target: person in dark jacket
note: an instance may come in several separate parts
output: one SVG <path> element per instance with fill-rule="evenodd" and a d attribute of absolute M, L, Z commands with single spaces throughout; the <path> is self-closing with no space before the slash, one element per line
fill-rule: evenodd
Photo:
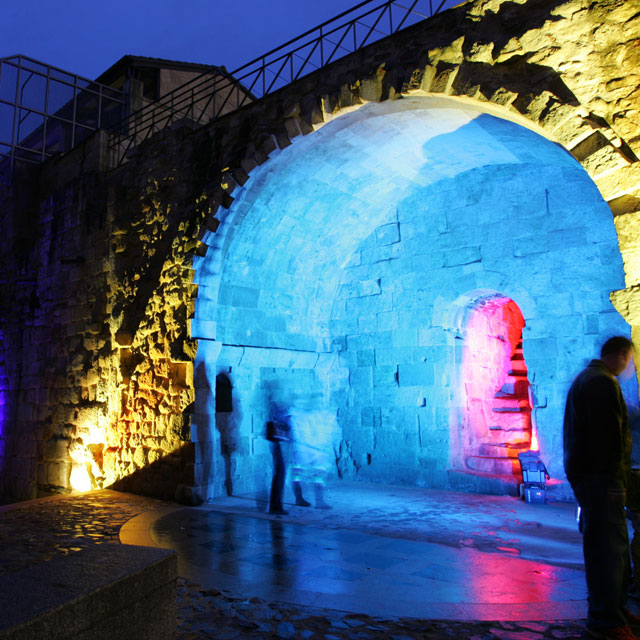
<path fill-rule="evenodd" d="M 289 447 L 292 441 L 291 416 L 291 410 L 290 403 L 285 400 L 286 395 L 274 381 L 266 385 L 269 418 L 266 424 L 266 438 L 270 441 L 273 460 L 273 472 L 269 504 L 269 513 L 278 516 L 289 514 L 283 507 L 283 496 L 286 474 L 286 456 L 283 448 Z M 304 499 L 300 482 L 293 481 L 293 489 L 297 506 L 309 507 L 310 503 Z"/>
<path fill-rule="evenodd" d="M 640 600 L 640 409 L 633 405 L 627 405 L 632 442 L 631 462 L 632 466 L 627 493 L 627 501 L 628 517 L 632 523 L 633 534 L 630 544 L 630 553 L 632 569 L 632 582 L 627 595 L 634 600 Z"/>
<path fill-rule="evenodd" d="M 289 513 L 283 509 L 283 494 L 286 472 L 285 458 L 282 449 L 282 444 L 290 442 L 291 433 L 289 412 L 284 405 L 272 400 L 269 407 L 270 419 L 267 423 L 267 438 L 271 443 L 271 447 L 273 459 L 273 472 L 269 506 L 269 513 L 276 515 L 285 515 Z"/>
<path fill-rule="evenodd" d="M 630 576 L 629 545 L 625 511 L 626 493 L 631 466 L 631 438 L 625 401 L 616 377 L 625 370 L 633 354 L 633 343 L 625 337 L 610 338 L 602 347 L 600 359 L 592 360 L 573 382 L 567 396 L 563 430 L 565 471 L 582 511 L 583 548 L 588 596 L 587 632 L 594 638 L 631 640 L 635 637 L 628 623 L 637 620 L 626 610 L 626 599 Z"/>

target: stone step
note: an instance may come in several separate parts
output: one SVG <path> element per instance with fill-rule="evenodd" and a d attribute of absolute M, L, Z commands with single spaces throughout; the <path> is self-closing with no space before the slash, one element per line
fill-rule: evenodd
<path fill-rule="evenodd" d="M 530 448 L 530 440 L 517 440 L 519 441 L 494 443 L 492 442 L 482 442 L 479 452 L 481 456 L 517 458 L 518 454 L 524 451 L 528 451 Z"/>
<path fill-rule="evenodd" d="M 511 433 L 516 432 L 527 433 L 531 431 L 530 425 L 524 426 L 519 425 L 515 426 L 493 425 L 489 427 L 490 432 L 496 432 Z"/>
<path fill-rule="evenodd" d="M 528 420 L 529 414 L 501 414 L 501 424 L 491 426 L 487 435 L 487 441 L 497 442 L 500 441 L 508 442 L 529 441 L 531 437 L 531 422 Z"/>
<path fill-rule="evenodd" d="M 468 456 L 465 461 L 466 465 L 469 469 L 483 473 L 488 473 L 498 475 L 513 475 L 517 476 L 521 474 L 521 468 L 518 458 L 484 456 L 478 455 L 476 456 Z"/>
<path fill-rule="evenodd" d="M 528 393 L 521 396 L 517 396 L 507 395 L 501 398 L 496 398 L 497 401 L 492 403 L 494 407 L 509 406 L 529 406 L 529 398 Z"/>
<path fill-rule="evenodd" d="M 512 473 L 504 475 L 477 472 L 478 471 L 465 470 L 452 470 L 448 471 L 448 477 L 451 488 L 456 491 L 477 493 L 493 495 L 507 495 L 518 497 L 519 491 L 520 478 L 514 477 Z"/>
<path fill-rule="evenodd" d="M 514 430 L 502 431 L 492 431 L 483 439 L 488 443 L 497 444 L 495 445 L 505 444 L 512 445 L 523 442 L 529 442 L 531 438 L 531 429 L 512 429 Z"/>
<path fill-rule="evenodd" d="M 508 381 L 504 383 L 499 391 L 493 396 L 496 398 L 515 398 L 528 400 L 528 394 L 529 382 L 525 379 L 518 379 L 513 381 Z"/>
<path fill-rule="evenodd" d="M 500 407 L 493 407 L 491 412 L 498 413 L 526 413 L 531 411 L 531 408 L 528 406 L 504 406 Z"/>
<path fill-rule="evenodd" d="M 94 638 L 109 638 L 114 640 L 128 638 L 168 640 L 176 637 L 176 582 L 178 575 L 178 561 L 175 552 L 164 549 L 107 543 L 93 546 L 0 576 L 0 639 L 45 638 L 49 640 L 62 640 Z"/>
<path fill-rule="evenodd" d="M 510 377 L 516 377 L 518 378 L 527 377 L 528 372 L 526 368 L 521 369 L 515 368 L 509 370 L 507 376 Z"/>

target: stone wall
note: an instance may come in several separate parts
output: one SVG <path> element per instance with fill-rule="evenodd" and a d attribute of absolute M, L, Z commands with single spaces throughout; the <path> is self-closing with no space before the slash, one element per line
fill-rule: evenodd
<path fill-rule="evenodd" d="M 638 16 L 626 2 L 564 2 L 482 2 L 470 3 L 385 41 L 333 65 L 333 89 L 325 73 L 318 87 L 319 74 L 297 83 L 277 96 L 286 130 L 273 127 L 274 141 L 280 149 L 302 144 L 292 138 L 306 134 L 367 103 L 423 94 L 457 96 L 484 104 L 488 114 L 496 104 L 515 116 L 524 116 L 532 128 L 563 145 L 581 163 L 616 216 L 633 215 L 638 203 L 638 165 L 639 131 L 635 118 L 640 98 L 634 68 L 638 53 L 632 33 L 637 33 Z M 607 302 L 606 290 L 604 300 L 599 293 L 592 299 L 599 309 L 594 313 L 580 307 L 580 293 L 570 306 L 543 305 L 550 314 L 578 318 L 580 322 L 566 323 L 564 331 L 572 331 L 572 336 L 555 337 L 552 345 L 540 332 L 542 325 L 535 318 L 529 317 L 529 353 L 536 364 L 558 353 L 561 359 L 547 375 L 558 382 L 550 394 L 540 384 L 539 408 L 553 407 L 555 423 L 570 379 L 610 331 L 627 332 Z M 217 234 L 202 237 L 217 257 L 212 260 L 221 268 L 230 243 L 222 235 L 255 205 L 255 197 L 244 196 L 254 179 L 261 181 L 265 172 L 254 172 L 265 151 L 277 158 L 281 157 L 268 138 L 257 154 L 251 144 L 238 164 L 230 163 L 230 174 L 239 180 L 222 182 L 237 200 L 229 216 L 224 210 L 216 216 L 224 222 Z M 231 281 L 207 280 L 198 275 L 200 308 L 213 310 L 218 304 L 229 305 Z M 556 427 L 541 436 L 555 476 L 562 478 L 559 433 Z M 229 340 L 228 327 L 237 325 L 228 313 L 221 314 L 217 326 L 196 325 L 194 336 Z M 351 175 L 337 171 L 337 162 L 328 159 L 324 179 L 363 197 L 361 186 L 350 183 Z M 567 230 L 571 255 L 559 268 L 565 273 L 582 264 L 576 242 L 591 243 L 591 231 L 581 238 Z M 277 332 L 269 333 L 278 323 L 262 316 L 259 323 L 262 345 L 285 347 L 292 344 L 291 334 L 279 345 Z M 520 231 L 512 251 L 535 263 L 535 231 L 528 236 Z M 636 294 L 627 280 L 627 289 L 611 294 L 616 307 L 633 326 L 629 300 Z M 244 293 L 251 293 L 253 302 L 240 304 L 239 320 L 260 308 L 258 287 L 239 283 Z M 627 279 L 633 266 L 634 247 L 622 241 Z M 327 250 L 336 238 L 331 234 L 317 236 L 317 242 Z M 595 262 L 611 265 L 615 252 L 602 254 Z M 253 266 L 250 249 L 234 259 Z M 307 334 L 297 346 L 313 350 L 314 344 Z M 402 460 L 402 452 L 390 450 L 387 455 Z M 619 66 L 629 69 L 623 80 L 619 78 Z M 637 403 L 637 392 L 631 384 L 630 399 Z M 320 354 L 326 347 L 321 340 L 314 345 Z M 585 333 L 576 344 L 573 334 Z M 370 68 L 370 74 L 358 75 L 363 68 Z M 254 345 L 255 335 L 250 330 L 249 342 Z M 618 226 L 631 224 L 621 217 Z M 623 285 L 619 278 L 610 288 Z M 246 172 L 250 172 L 250 181 L 245 186 Z M 266 99 L 256 110 L 271 103 Z M 289 273 L 284 264 L 279 273 Z M 556 285 L 547 283 L 547 293 Z M 443 474 L 441 466 L 434 473 Z"/>
<path fill-rule="evenodd" d="M 151 482 L 137 475 L 134 489 L 168 496 L 191 476 L 210 439 L 194 453 L 183 446 L 190 435 L 189 411 L 198 400 L 193 380 L 195 339 L 216 343 L 215 309 L 224 287 L 193 284 L 192 256 L 207 256 L 209 269 L 221 269 L 234 199 L 282 150 L 303 140 L 323 125 L 365 104 L 425 94 L 463 97 L 491 110 L 492 104 L 524 118 L 548 137 L 557 140 L 583 165 L 615 215 L 627 281 L 611 297 L 618 310 L 638 333 L 637 218 L 640 213 L 640 123 L 638 16 L 633 3 L 622 0 L 540 0 L 533 2 L 478 0 L 455 8 L 335 63 L 211 125 L 192 131 L 188 125 L 162 132 L 139 146 L 122 167 L 108 172 L 102 133 L 67 155 L 47 162 L 39 176 L 18 177 L 12 194 L 0 194 L 5 233 L 2 238 L 2 347 L 7 379 L 5 421 L 2 496 L 31 497 L 40 491 L 69 489 L 72 466 L 87 472 L 94 486 L 103 486 L 155 465 Z M 332 352 L 321 331 L 316 354 Z M 590 356 L 586 343 L 572 355 L 576 360 Z M 310 344 L 284 345 L 295 355 Z M 271 241 L 273 233 L 266 223 L 260 234 Z M 196 295 L 201 312 L 191 321 Z"/>
<path fill-rule="evenodd" d="M 519 467 L 508 462 L 525 436 L 500 423 L 500 400 L 495 399 L 508 378 L 490 370 L 491 342 L 503 338 L 487 329 L 474 370 L 464 363 L 477 338 L 467 334 L 467 310 L 484 296 L 506 295 L 521 308 L 525 323 L 522 348 L 534 397 L 535 420 L 542 456 L 555 480 L 562 479 L 562 415 L 567 387 L 590 353 L 595 353 L 602 337 L 629 331 L 607 300 L 607 292 L 621 283 L 620 265 L 609 254 L 616 249 L 612 225 L 607 226 L 607 212 L 579 171 L 561 170 L 562 180 L 557 184 L 558 169 L 541 166 L 490 169 L 448 184 L 438 183 L 438 192 L 427 191 L 398 206 L 398 222 L 379 228 L 361 244 L 355 258 L 342 274 L 342 295 L 334 303 L 334 328 L 346 332 L 344 360 L 350 371 L 350 394 L 341 419 L 345 439 L 349 441 L 358 475 L 371 480 L 473 490 L 488 490 L 491 474 L 509 478 Z M 464 399 L 479 379 L 486 395 L 470 406 Z M 490 407 L 484 434 L 468 433 L 479 429 L 485 401 Z M 474 436 L 482 445 L 473 453 L 464 444 Z M 433 219 L 443 213 L 447 222 L 439 229 Z M 580 232 L 580 224 L 597 226 L 599 231 Z M 498 458 L 489 449 L 504 446 Z M 508 202 L 500 195 L 507 184 Z M 395 240 L 391 241 L 389 227 L 394 228 Z M 533 247 L 534 238 L 546 246 Z M 450 470 L 465 470 L 465 477 Z M 376 282 L 377 291 L 365 286 Z M 550 207 L 541 206 L 546 196 Z"/>
<path fill-rule="evenodd" d="M 567 386 L 602 336 L 629 331 L 608 300 L 609 292 L 623 284 L 622 266 L 610 211 L 578 162 L 559 146 L 518 124 L 485 113 L 482 107 L 462 100 L 413 95 L 401 100 L 369 105 L 335 120 L 313 134 L 274 154 L 236 194 L 214 237 L 221 243 L 194 264 L 200 292 L 192 329 L 201 338 L 239 351 L 232 370 L 239 379 L 253 366 L 251 354 L 261 353 L 262 366 L 280 370 L 282 358 L 305 355 L 321 379 L 325 370 L 330 380 L 324 400 L 338 413 L 343 432 L 339 469 L 370 480 L 454 488 L 487 489 L 486 475 L 510 476 L 515 489 L 514 450 L 507 455 L 484 459 L 485 450 L 515 443 L 488 430 L 501 421 L 487 423 L 481 451 L 465 454 L 480 464 L 464 478 L 448 473 L 463 466 L 465 432 L 474 420 L 461 407 L 460 391 L 472 383 L 460 370 L 466 347 L 466 327 L 460 316 L 465 304 L 490 295 L 506 295 L 520 307 L 526 323 L 523 348 L 533 386 L 542 454 L 556 480 L 562 476 L 562 412 Z M 253 385 L 237 384 L 238 397 L 255 405 Z M 211 367 L 222 361 L 215 351 L 197 354 L 197 361 Z M 276 230 L 271 242 L 260 242 L 266 225 Z M 506 379 L 496 380 L 487 403 L 506 384 Z M 211 414 L 198 409 L 200 432 Z M 281 385 L 298 390 L 299 380 L 288 378 Z M 240 450 L 235 455 L 237 467 L 247 464 Z M 248 434 L 249 427 L 244 414 L 238 428 Z M 500 468 L 484 468 L 485 461 Z"/>
<path fill-rule="evenodd" d="M 315 366 L 319 362 L 316 354 L 290 351 L 226 345 L 203 339 L 199 344 L 195 380 L 196 403 L 192 421 L 191 437 L 196 447 L 195 470 L 195 482 L 203 499 L 210 500 L 219 495 L 255 492 L 267 499 L 271 479 L 272 457 L 269 443 L 265 438 L 265 424 L 268 419 L 268 397 L 270 386 L 274 383 L 290 398 L 307 397 L 310 390 L 319 390 L 322 384 L 321 376 Z M 216 413 L 215 382 L 219 374 L 226 376 L 232 384 L 232 412 Z"/>
<path fill-rule="evenodd" d="M 11 260 L 22 260 L 22 272 L 4 288 L 3 356 L 9 384 L 6 393 L 10 424 L 4 435 L 4 499 L 29 498 L 41 493 L 111 486 L 120 479 L 117 486 L 173 499 L 179 486 L 193 484 L 193 450 L 189 446 L 189 410 L 194 401 L 192 361 L 196 346 L 187 336 L 187 319 L 194 307 L 189 255 L 197 243 L 194 230 L 203 214 L 172 206 L 173 180 L 169 172 L 156 181 L 152 173 L 143 174 L 142 183 L 125 185 L 120 178 L 108 184 L 104 174 L 105 136 L 101 133 L 67 156 L 48 163 L 32 186 L 34 197 L 33 226 L 24 232 L 23 252 L 5 252 L 5 267 L 10 274 Z"/>

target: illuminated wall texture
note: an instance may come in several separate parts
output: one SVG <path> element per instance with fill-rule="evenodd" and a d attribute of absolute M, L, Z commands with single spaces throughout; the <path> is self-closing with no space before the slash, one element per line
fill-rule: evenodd
<path fill-rule="evenodd" d="M 269 459 L 262 435 L 264 416 L 261 393 L 266 377 L 280 377 L 283 385 L 309 392 L 318 384 L 328 391 L 327 402 L 338 411 L 344 438 L 339 463 L 343 475 L 377 481 L 481 489 L 492 475 L 510 475 L 511 463 L 495 452 L 530 443 L 532 414 L 539 432 L 541 455 L 556 478 L 562 477 L 561 422 L 567 384 L 606 334 L 629 333 L 629 328 L 607 299 L 610 291 L 624 286 L 622 264 L 610 211 L 581 165 L 559 145 L 530 130 L 470 102 L 415 95 L 401 101 L 371 104 L 337 119 L 271 157 L 236 195 L 206 256 L 195 264 L 199 293 L 192 335 L 201 339 L 196 362 L 213 379 L 219 370 L 229 371 L 241 413 L 238 420 L 237 476 L 248 486 L 262 479 Z M 217 440 L 210 400 L 199 403 L 196 389 L 197 428 L 193 440 Z"/>
<path fill-rule="evenodd" d="M 513 456 L 538 432 L 542 456 L 555 479 L 560 479 L 560 413 L 569 382 L 608 334 L 629 332 L 640 342 L 640 82 L 639 15 L 634 3 L 621 0 L 474 0 L 383 40 L 204 128 L 178 122 L 137 147 L 120 168 L 109 164 L 109 137 L 101 131 L 72 151 L 18 175 L 12 192 L 0 187 L 0 327 L 7 384 L 0 499 L 17 500 L 75 488 L 110 486 L 171 498 L 265 489 L 272 462 L 264 437 L 265 388 L 273 381 L 303 398 L 312 391 L 338 412 L 342 435 L 336 462 L 342 477 L 488 491 L 492 474 L 513 485 Z M 216 410 L 216 378 L 221 372 L 230 379 L 233 411 Z M 638 402 L 635 378 L 624 385 L 628 401 Z M 522 348 L 516 341 L 522 320 Z"/>
<path fill-rule="evenodd" d="M 10 296 L 12 313 L 4 324 L 9 336 L 0 352 L 0 390 L 4 382 L 2 367 L 5 363 L 12 405 L 11 422 L 2 443 L 8 454 L 0 488 L 0 498 L 27 499 L 43 493 L 114 487 L 174 499 L 178 486 L 193 484 L 193 451 L 189 444 L 189 408 L 193 401 L 193 357 L 197 346 L 187 336 L 187 319 L 194 307 L 189 255 L 197 243 L 195 229 L 202 218 L 196 202 L 189 210 L 190 221 L 182 220 L 187 214 L 172 204 L 172 176 L 153 177 L 153 171 L 137 176 L 138 183 L 130 185 L 132 196 L 117 201 L 113 191 L 108 195 L 103 178 L 86 169 L 79 175 L 73 154 L 52 170 L 64 176 L 65 185 L 34 205 L 38 215 L 30 231 L 33 244 L 28 261 L 33 275 L 20 281 Z M 83 152 L 100 158 L 98 138 Z"/>

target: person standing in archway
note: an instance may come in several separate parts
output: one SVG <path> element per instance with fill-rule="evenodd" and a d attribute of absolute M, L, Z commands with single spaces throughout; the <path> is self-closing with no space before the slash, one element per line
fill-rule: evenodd
<path fill-rule="evenodd" d="M 273 459 L 273 472 L 269 505 L 269 513 L 276 515 L 284 515 L 288 513 L 283 507 L 283 495 L 286 473 L 285 457 L 281 445 L 290 441 L 290 424 L 287 408 L 271 399 L 269 410 L 269 419 L 266 425 L 266 436 L 270 443 Z"/>
<path fill-rule="evenodd" d="M 616 377 L 624 371 L 633 355 L 634 344 L 625 337 L 619 336 L 610 339 L 602 346 L 600 359 L 593 360 L 576 378 L 569 389 L 566 404 L 563 429 L 565 472 L 582 511 L 583 548 L 588 597 L 587 633 L 594 638 L 617 640 L 632 640 L 636 637 L 628 624 L 640 621 L 626 610 L 627 590 L 630 580 L 629 543 L 625 511 L 626 495 L 631 467 L 631 439 L 626 404 Z"/>
<path fill-rule="evenodd" d="M 283 506 L 283 494 L 286 476 L 286 457 L 282 447 L 289 447 L 292 440 L 291 417 L 291 410 L 290 403 L 284 401 L 282 392 L 276 383 L 272 383 L 267 386 L 267 398 L 269 418 L 266 424 L 266 437 L 271 444 L 271 450 L 273 458 L 273 471 L 269 505 L 269 513 L 276 515 L 288 515 Z M 300 482 L 294 480 L 293 487 L 297 506 L 310 506 L 309 502 L 304 499 Z"/>
<path fill-rule="evenodd" d="M 291 426 L 293 434 L 293 472 L 294 486 L 301 487 L 305 478 L 313 483 L 316 508 L 326 510 L 331 509 L 325 498 L 326 481 L 332 467 L 335 463 L 335 449 L 337 445 L 338 431 L 335 413 L 323 408 L 326 404 L 319 393 L 313 393 L 304 398 L 298 398 L 297 406 L 291 407 Z"/>

